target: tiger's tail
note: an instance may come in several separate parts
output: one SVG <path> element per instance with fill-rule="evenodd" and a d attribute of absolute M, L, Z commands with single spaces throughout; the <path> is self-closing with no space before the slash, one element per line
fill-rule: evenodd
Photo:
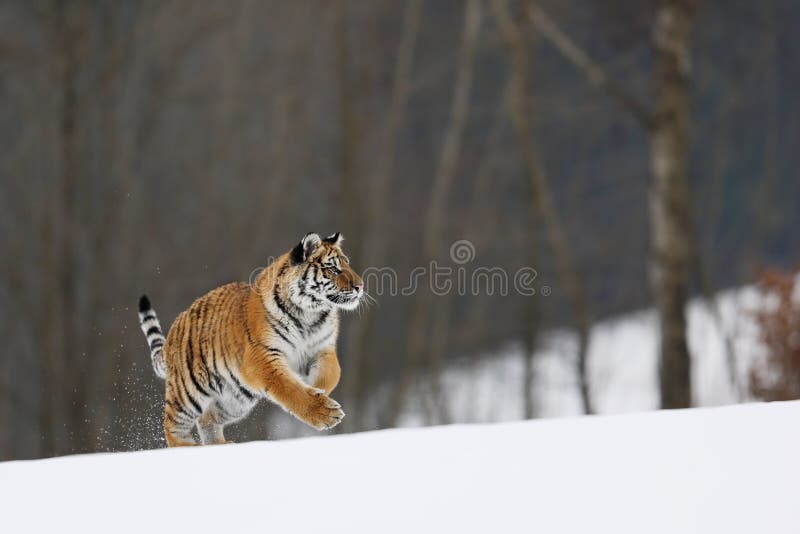
<path fill-rule="evenodd" d="M 166 378 L 166 366 L 164 358 L 163 349 L 166 339 L 164 335 L 159 321 L 155 312 L 152 308 L 149 300 L 146 295 L 142 295 L 139 302 L 139 318 L 142 331 L 146 337 L 149 346 L 153 368 L 156 375 L 162 379 Z"/>

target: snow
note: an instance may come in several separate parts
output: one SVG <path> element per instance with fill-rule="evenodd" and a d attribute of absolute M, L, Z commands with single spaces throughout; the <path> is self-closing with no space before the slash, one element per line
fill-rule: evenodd
<path fill-rule="evenodd" d="M 641 414 L 556 419 L 486 425 L 461 425 L 220 446 L 66 457 L 55 459 L 0 463 L 0 497 L 3 532 L 267 532 L 386 533 L 399 532 L 694 533 L 797 532 L 795 483 L 800 479 L 797 445 L 800 441 L 800 401 Z"/>
<path fill-rule="evenodd" d="M 687 337 L 692 359 L 693 397 L 697 406 L 718 406 L 752 400 L 747 393 L 749 370 L 763 355 L 753 314 L 764 305 L 765 296 L 754 286 L 720 292 L 715 299 L 721 323 L 704 299 L 693 299 L 687 307 Z M 592 329 L 588 354 L 588 368 L 593 400 L 597 414 L 616 414 L 658 409 L 658 325 L 656 311 L 648 309 L 597 322 Z M 442 377 L 448 421 L 463 423 L 511 421 L 524 419 L 524 353 L 520 343 L 511 343 L 495 353 L 461 360 L 449 365 Z M 577 338 L 570 330 L 556 330 L 544 334 L 534 355 L 534 401 L 537 417 L 559 417 L 581 414 L 575 361 Z M 412 391 L 400 421 L 400 426 L 421 426 L 427 423 L 425 404 L 430 386 L 421 379 Z M 736 363 L 737 389 L 731 385 L 728 368 L 728 347 L 732 350 Z M 380 399 L 390 395 L 389 391 L 380 391 L 376 397 Z"/>

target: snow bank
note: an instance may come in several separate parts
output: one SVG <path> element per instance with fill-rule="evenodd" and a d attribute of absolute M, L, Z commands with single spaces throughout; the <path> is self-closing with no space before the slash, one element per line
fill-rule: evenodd
<path fill-rule="evenodd" d="M 629 415 L 546 420 L 490 425 L 458 426 L 394 430 L 351 435 L 185 449 L 80 456 L 0 464 L 0 503 L 4 532 L 275 532 L 407 532 L 680 533 L 798 532 L 795 485 L 800 478 L 797 445 L 800 441 L 800 402 L 793 402 Z"/>
<path fill-rule="evenodd" d="M 695 404 L 701 406 L 718 406 L 750 400 L 746 390 L 750 367 L 763 356 L 753 313 L 763 306 L 763 297 L 755 286 L 721 292 L 716 299 L 720 322 L 705 300 L 694 298 L 687 307 L 687 337 L 692 358 L 693 396 Z M 659 402 L 658 381 L 658 319 L 655 310 L 647 309 L 600 321 L 593 326 L 588 354 L 588 368 L 595 410 L 602 414 L 616 414 L 658 409 Z M 449 421 L 464 423 L 477 423 L 521 420 L 524 416 L 524 352 L 520 344 L 511 344 L 494 354 L 481 355 L 449 364 L 443 375 L 443 390 L 447 392 L 444 400 Z M 536 414 L 540 417 L 558 417 L 582 414 L 576 370 L 577 337 L 570 330 L 556 330 L 543 335 L 534 358 L 534 382 L 533 391 Z M 428 422 L 424 403 L 431 388 L 425 379 L 420 378 L 409 396 L 399 426 L 422 426 Z M 736 376 L 740 391 L 733 389 L 729 375 L 729 348 L 736 363 Z M 390 392 L 380 391 L 375 406 Z M 377 420 L 378 413 L 370 413 L 370 420 Z"/>

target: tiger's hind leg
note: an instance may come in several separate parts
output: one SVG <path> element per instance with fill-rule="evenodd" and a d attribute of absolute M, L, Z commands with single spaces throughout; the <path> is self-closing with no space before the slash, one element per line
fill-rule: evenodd
<path fill-rule="evenodd" d="M 169 447 L 188 446 L 193 446 L 198 444 L 192 432 L 200 414 L 193 408 L 183 403 L 175 388 L 168 383 L 166 391 L 166 398 L 164 414 L 164 427 L 166 440 Z"/>
<path fill-rule="evenodd" d="M 198 445 L 192 433 L 195 423 L 194 419 L 190 422 L 177 421 L 172 418 L 166 410 L 165 412 L 164 427 L 166 440 L 169 447 L 190 446 Z"/>
<path fill-rule="evenodd" d="M 221 444 L 232 443 L 225 439 L 223 429 L 225 422 L 220 411 L 215 403 L 206 410 L 197 421 L 197 427 L 201 440 L 204 445 L 213 444 Z"/>

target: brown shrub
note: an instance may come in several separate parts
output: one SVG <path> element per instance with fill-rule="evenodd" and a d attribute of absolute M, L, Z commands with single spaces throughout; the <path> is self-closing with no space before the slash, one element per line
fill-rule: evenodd
<path fill-rule="evenodd" d="M 750 374 L 750 391 L 755 397 L 770 401 L 800 399 L 800 299 L 795 297 L 800 291 L 800 270 L 788 273 L 769 271 L 762 276 L 759 284 L 763 292 L 770 296 L 768 305 L 756 314 L 756 320 L 759 326 L 761 340 L 767 349 L 766 360 L 761 364 L 752 368 Z"/>

